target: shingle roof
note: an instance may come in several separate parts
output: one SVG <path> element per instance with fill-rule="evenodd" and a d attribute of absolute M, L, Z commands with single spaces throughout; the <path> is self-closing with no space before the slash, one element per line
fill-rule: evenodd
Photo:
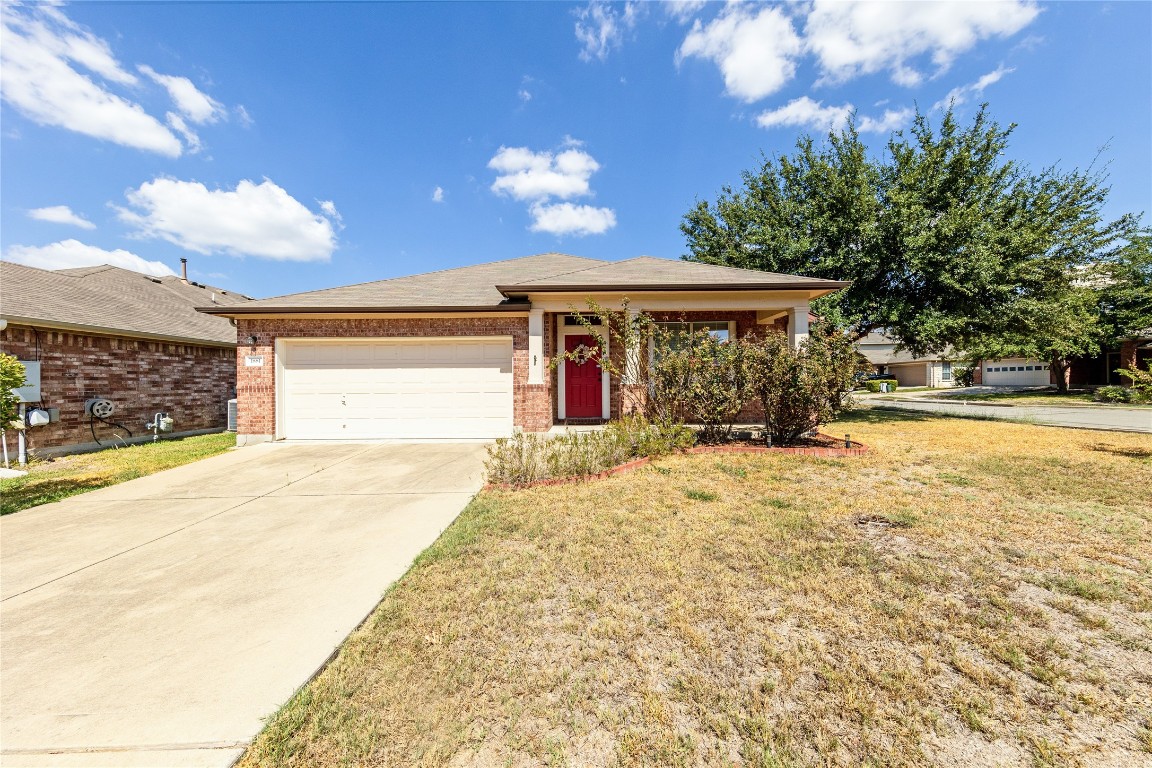
<path fill-rule="evenodd" d="M 530 292 L 570 290 L 653 290 L 677 289 L 684 290 L 756 290 L 812 288 L 834 290 L 848 284 L 838 281 L 707 264 L 698 262 L 680 261 L 645 256 L 621 261 L 603 263 L 570 272 L 546 276 L 532 280 L 523 280 L 498 286 L 505 295 L 517 295 Z"/>
<path fill-rule="evenodd" d="M 9 321 L 125 334 L 161 339 L 227 345 L 236 344 L 236 331 L 228 320 L 197 312 L 196 306 L 232 306 L 249 302 L 249 297 L 219 288 L 184 282 L 176 276 L 154 277 L 108 265 L 54 271 L 0 261 L 0 315 Z"/>
<path fill-rule="evenodd" d="M 568 289 L 634 290 L 655 289 L 737 290 L 742 289 L 798 289 L 833 290 L 846 284 L 840 282 L 647 257 L 615 262 L 556 253 L 548 253 L 459 268 L 253 301 L 231 312 L 228 308 L 207 308 L 203 310 L 215 314 L 248 314 L 264 312 L 446 311 L 524 309 L 520 298 L 529 292 Z"/>

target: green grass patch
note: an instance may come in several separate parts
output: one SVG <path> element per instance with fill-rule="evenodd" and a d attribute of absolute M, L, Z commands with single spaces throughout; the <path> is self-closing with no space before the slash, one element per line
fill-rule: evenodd
<path fill-rule="evenodd" d="M 21 477 L 0 479 L 0 515 L 7 515 L 27 508 L 57 501 L 78 494 L 116 484 L 219 454 L 235 446 L 235 433 L 218 433 L 108 449 L 97 452 L 32 461 L 27 467 L 28 474 Z"/>

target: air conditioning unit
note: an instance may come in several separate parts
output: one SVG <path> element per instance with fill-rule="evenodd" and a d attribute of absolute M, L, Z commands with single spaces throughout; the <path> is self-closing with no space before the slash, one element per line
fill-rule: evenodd
<path fill-rule="evenodd" d="M 238 401 L 237 399 L 231 399 L 227 401 L 227 431 L 233 432 L 237 432 L 237 423 Z"/>

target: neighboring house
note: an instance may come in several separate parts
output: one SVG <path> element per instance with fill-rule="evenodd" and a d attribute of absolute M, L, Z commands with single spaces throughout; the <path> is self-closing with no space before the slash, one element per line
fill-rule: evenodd
<path fill-rule="evenodd" d="M 571 312 L 588 309 L 589 298 L 608 309 L 620 309 L 626 297 L 632 310 L 643 310 L 668 323 L 688 323 L 733 338 L 768 326 L 786 331 L 795 343 L 807 336 L 809 301 L 845 286 L 841 282 L 646 257 L 615 262 L 551 253 L 443 271 L 262 300 L 231 307 L 206 307 L 204 313 L 236 319 L 240 349 L 238 361 L 238 440 L 241 444 L 277 439 L 488 439 L 522 431 L 544 431 L 555 423 L 613 418 L 621 413 L 620 384 L 603 375 L 595 360 L 551 366 L 558 350 L 575 350 L 594 341 Z"/>
<path fill-rule="evenodd" d="M 1094 357 L 1073 359 L 1068 376 L 1070 386 L 1124 385 L 1128 383 L 1128 379 L 1117 373 L 1118 369 L 1133 367 L 1146 371 L 1152 362 L 1152 328 L 1146 328 L 1126 339 L 1119 345 L 1106 350 Z"/>
<path fill-rule="evenodd" d="M 905 351 L 897 349 L 897 343 L 882 331 L 873 331 L 856 343 L 858 351 L 876 368 L 876 373 L 888 373 L 903 387 L 919 386 L 940 387 L 948 387 L 955 386 L 951 361 L 942 359 L 939 355 L 923 357 L 916 357 Z"/>
<path fill-rule="evenodd" d="M 987 386 L 1047 386 L 1054 385 L 1054 378 L 1048 363 L 1036 359 L 1026 358 L 1007 358 L 998 360 L 981 360 L 979 368 L 981 377 L 975 382 Z"/>
<path fill-rule="evenodd" d="M 40 407 L 59 410 L 59 421 L 27 430 L 29 447 L 42 454 L 63 453 L 90 449 L 109 442 L 117 444 L 131 432 L 138 440 L 152 439 L 143 426 L 159 411 L 171 415 L 177 435 L 222 430 L 226 425 L 228 400 L 234 395 L 236 364 L 236 332 L 229 320 L 196 312 L 196 306 L 235 306 L 250 301 L 248 297 L 174 276 L 154 277 L 107 265 L 51 271 L 0 261 L 0 351 L 40 365 Z M 91 398 L 105 398 L 115 405 L 115 413 L 102 422 L 85 414 L 85 402 Z"/>
<path fill-rule="evenodd" d="M 881 331 L 876 331 L 857 342 L 857 348 L 876 369 L 878 373 L 889 373 L 902 387 L 923 386 L 943 388 L 957 386 L 953 372 L 954 362 L 939 355 L 915 357 L 905 351 L 898 351 L 896 342 Z M 1022 358 L 1007 358 L 1000 360 L 983 360 L 978 364 L 974 383 L 990 386 L 1042 386 L 1052 384 L 1048 363 L 1039 360 Z"/>

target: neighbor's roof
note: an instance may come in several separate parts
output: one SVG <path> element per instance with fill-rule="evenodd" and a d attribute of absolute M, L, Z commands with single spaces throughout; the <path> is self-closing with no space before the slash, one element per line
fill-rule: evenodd
<path fill-rule="evenodd" d="M 250 298 L 241 294 L 195 283 L 185 283 L 177 276 L 155 277 L 108 265 L 62 270 L 46 270 L 4 261 L 0 263 L 0 316 L 11 323 L 110 334 L 119 334 L 173 341 L 217 345 L 236 345 L 236 330 L 228 320 L 195 311 L 198 306 L 232 306 L 249 302 Z"/>
<path fill-rule="evenodd" d="M 204 312 L 225 315 L 266 313 L 401 312 L 525 311 L 524 297 L 530 293 L 568 290 L 623 291 L 660 290 L 766 290 L 779 289 L 835 290 L 847 283 L 648 257 L 615 262 L 556 253 L 548 253 L 478 265 L 254 301 L 241 307 L 205 308 Z"/>

